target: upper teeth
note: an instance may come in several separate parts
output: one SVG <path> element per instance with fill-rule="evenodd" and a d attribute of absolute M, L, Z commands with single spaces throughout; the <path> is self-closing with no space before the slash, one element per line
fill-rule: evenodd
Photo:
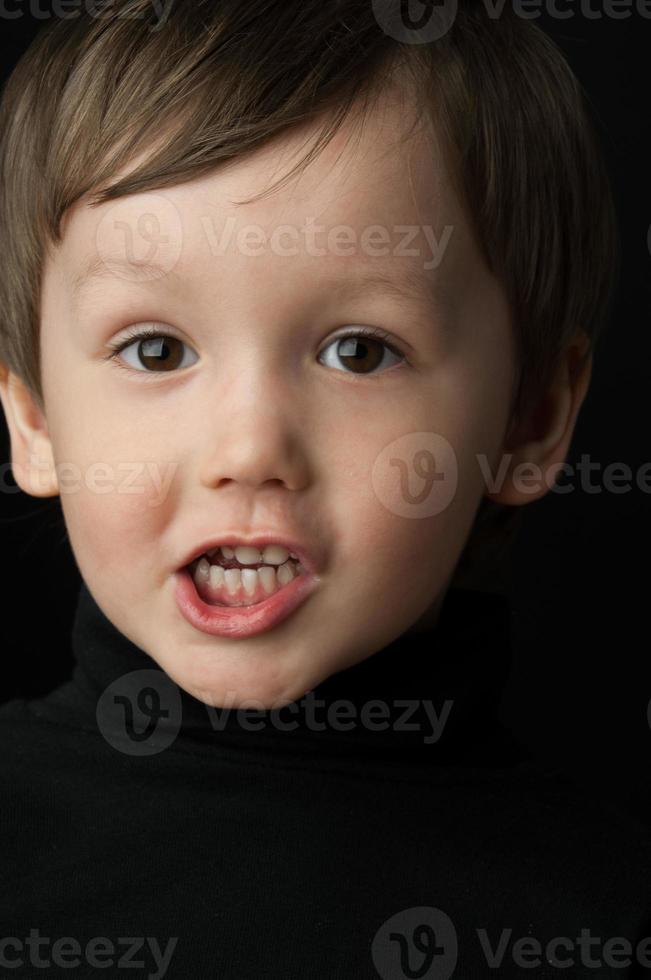
<path fill-rule="evenodd" d="M 273 565 L 283 565 L 290 557 L 298 561 L 298 557 L 280 545 L 268 545 L 261 551 L 256 548 L 248 546 L 236 546 L 234 549 L 225 545 L 206 552 L 209 558 L 217 556 L 220 551 L 224 558 L 229 559 L 235 558 L 240 563 L 244 565 L 252 565 L 262 563 Z"/>

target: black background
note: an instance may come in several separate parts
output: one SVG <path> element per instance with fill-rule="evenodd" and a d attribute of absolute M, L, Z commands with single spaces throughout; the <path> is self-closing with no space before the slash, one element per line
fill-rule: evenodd
<path fill-rule="evenodd" d="M 651 222 L 648 94 L 651 90 L 651 22 L 633 9 L 628 19 L 592 18 L 581 13 L 577 1 L 573 18 L 555 21 L 545 14 L 537 21 L 560 44 L 592 103 L 615 191 L 623 249 L 622 270 L 611 324 L 595 360 L 591 387 L 582 408 L 567 462 L 574 465 L 585 453 L 600 468 L 591 481 L 601 492 L 586 492 L 575 480 L 572 493 L 553 493 L 525 507 L 524 524 L 513 559 L 514 665 L 503 703 L 503 715 L 524 742 L 541 755 L 562 763 L 613 801 L 627 803 L 634 785 L 642 786 L 646 777 L 651 736 L 647 715 L 651 687 L 648 664 L 649 556 L 651 549 L 649 494 L 635 487 L 635 474 L 649 459 L 648 437 L 651 334 L 649 319 L 649 284 L 651 269 L 648 235 Z M 2 672 L 0 699 L 44 694 L 70 675 L 72 665 L 68 639 L 80 577 L 67 538 L 58 498 L 39 500 L 19 492 L 9 470 L 9 441 L 2 415 L 0 450 L 3 466 L 0 520 L 3 565 Z M 3 81 L 42 22 L 29 14 L 29 4 L 15 4 L 23 16 L 13 21 L 0 18 Z M 632 489 L 620 493 L 606 492 L 602 485 L 603 471 L 611 463 L 627 464 L 632 472 Z M 585 1 L 584 11 L 604 9 L 596 0 Z"/>

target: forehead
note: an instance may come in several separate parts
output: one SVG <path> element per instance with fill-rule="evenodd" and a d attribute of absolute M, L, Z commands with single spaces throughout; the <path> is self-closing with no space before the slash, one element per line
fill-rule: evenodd
<path fill-rule="evenodd" d="M 111 282 L 123 288 L 127 283 L 148 290 L 204 283 L 228 267 L 230 275 L 220 281 L 222 291 L 250 275 L 262 282 L 266 271 L 277 287 L 280 268 L 284 279 L 316 275 L 334 287 L 354 272 L 361 282 L 382 284 L 403 294 L 429 288 L 434 281 L 451 286 L 463 267 L 467 270 L 473 243 L 451 181 L 439 140 L 428 119 L 411 133 L 415 110 L 404 90 L 392 89 L 383 94 L 359 126 L 357 116 L 350 118 L 302 172 L 279 188 L 270 190 L 302 157 L 320 132 L 320 125 L 304 126 L 204 177 L 121 198 L 90 208 L 88 195 L 68 210 L 62 223 L 63 239 L 53 260 L 73 306 L 80 304 L 98 288 Z M 444 261 L 434 269 L 433 247 L 448 235 Z M 127 175 L 145 158 L 141 156 L 116 177 Z M 264 193 L 258 202 L 247 199 Z"/>

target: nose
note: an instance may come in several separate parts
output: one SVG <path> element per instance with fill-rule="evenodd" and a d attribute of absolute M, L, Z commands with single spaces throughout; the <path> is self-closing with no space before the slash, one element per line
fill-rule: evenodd
<path fill-rule="evenodd" d="M 224 487 L 231 483 L 252 489 L 257 489 L 265 486 L 298 490 L 305 488 L 309 481 L 309 468 L 302 415 L 296 399 L 286 387 L 283 392 L 277 378 L 275 384 L 263 381 L 257 373 L 248 377 L 242 376 L 235 382 L 230 384 L 212 404 L 210 414 L 205 423 L 206 438 L 201 469 L 201 483 L 209 488 Z"/>

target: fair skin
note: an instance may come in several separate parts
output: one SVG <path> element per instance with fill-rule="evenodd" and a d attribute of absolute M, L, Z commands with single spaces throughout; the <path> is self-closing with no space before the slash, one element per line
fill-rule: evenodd
<path fill-rule="evenodd" d="M 535 423 L 509 434 L 509 399 L 514 372 L 513 336 L 503 290 L 486 268 L 446 174 L 442 155 L 423 134 L 400 144 L 405 106 L 386 98 L 359 141 L 347 146 L 345 129 L 299 178 L 260 201 L 237 206 L 286 172 L 289 154 L 304 149 L 304 132 L 283 138 L 224 170 L 182 185 L 121 199 L 93 209 L 82 199 L 65 215 L 63 243 L 46 259 L 41 306 L 43 411 L 21 381 L 10 373 L 0 383 L 0 395 L 9 427 L 14 477 L 25 492 L 42 497 L 60 494 L 70 541 L 81 573 L 101 609 L 125 636 L 150 655 L 179 686 L 205 703 L 271 707 L 295 700 L 330 675 L 368 657 L 404 632 L 433 625 L 481 499 L 488 492 L 476 456 L 483 453 L 494 475 L 506 450 L 512 455 L 505 481 L 491 499 L 517 506 L 546 494 L 523 489 L 511 478 L 518 464 L 531 461 L 547 471 L 563 463 L 589 379 L 590 365 L 574 375 L 569 369 L 577 348 L 569 349 Z M 282 527 L 298 537 L 324 561 L 319 588 L 292 615 L 268 632 L 248 638 L 214 637 L 198 631 L 180 616 L 173 598 L 173 575 L 186 551 L 212 535 L 256 532 Z M 453 447 L 458 469 L 456 491 L 442 512 L 407 518 L 372 483 L 373 466 L 387 446 L 407 434 L 437 432 Z M 140 282 L 126 275 L 107 274 L 75 299 L 70 281 L 97 252 L 101 219 L 119 204 L 119 220 L 101 226 L 103 250 L 108 226 L 112 254 L 125 256 L 125 222 L 135 230 L 143 214 L 158 214 L 162 196 L 182 215 L 183 240 L 173 274 Z M 206 219 L 219 237 L 225 222 L 261 225 L 270 235 L 279 224 L 299 228 L 315 216 L 320 226 L 352 225 L 356 232 L 354 254 L 308 255 L 303 238 L 291 259 L 268 246 L 254 257 L 232 247 L 215 256 L 205 235 Z M 389 230 L 393 248 L 397 225 L 432 226 L 439 240 L 447 224 L 454 230 L 440 265 L 423 272 L 426 243 L 418 237 L 419 255 L 366 255 L 359 245 L 364 229 L 378 224 Z M 129 327 L 154 323 L 178 341 L 173 350 L 183 364 L 172 372 L 138 367 L 138 342 L 122 353 L 123 368 L 107 358 L 107 343 L 123 339 Z M 372 340 L 370 372 L 355 374 L 337 354 L 335 336 L 353 325 L 386 329 L 398 354 Z M 375 284 L 355 295 L 334 289 L 331 280 L 358 282 L 362 272 L 395 274 L 405 270 L 423 276 L 421 295 L 400 300 Z M 82 477 L 98 461 L 115 480 L 110 493 L 88 488 Z M 119 464 L 149 463 L 136 482 L 141 492 L 124 492 Z M 67 463 L 83 475 L 73 492 L 61 492 Z"/>

